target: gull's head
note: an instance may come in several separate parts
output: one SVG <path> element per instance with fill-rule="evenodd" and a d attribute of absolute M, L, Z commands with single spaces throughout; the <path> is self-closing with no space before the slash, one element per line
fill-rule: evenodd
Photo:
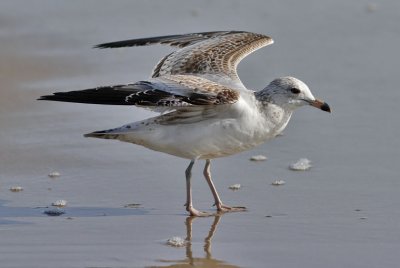
<path fill-rule="evenodd" d="M 282 77 L 273 80 L 265 89 L 256 93 L 260 99 L 276 104 L 290 110 L 293 110 L 297 108 L 302 106 L 309 105 L 320 109 L 327 112 L 331 112 L 329 105 L 323 101 L 319 100 L 315 98 L 306 84 L 298 79 L 293 77 Z"/>

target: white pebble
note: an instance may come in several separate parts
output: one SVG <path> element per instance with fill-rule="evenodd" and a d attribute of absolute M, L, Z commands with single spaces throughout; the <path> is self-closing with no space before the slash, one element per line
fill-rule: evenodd
<path fill-rule="evenodd" d="M 53 201 L 52 206 L 61 207 L 65 207 L 67 205 L 67 201 L 65 200 L 58 200 L 54 202 Z"/>
<path fill-rule="evenodd" d="M 9 190 L 12 192 L 18 192 L 23 191 L 23 188 L 20 186 L 13 186 L 12 188 L 11 186 Z"/>
<path fill-rule="evenodd" d="M 169 239 L 166 242 L 167 245 L 175 247 L 184 247 L 187 243 L 188 242 L 184 239 L 180 237 L 173 237 Z"/>
<path fill-rule="evenodd" d="M 276 180 L 270 184 L 272 184 L 272 185 L 276 186 L 280 186 L 285 184 L 286 182 L 283 180 Z"/>
<path fill-rule="evenodd" d="M 234 184 L 228 187 L 228 188 L 232 190 L 239 190 L 241 188 L 241 184 Z"/>
<path fill-rule="evenodd" d="M 312 167 L 311 162 L 309 159 L 305 158 L 301 158 L 296 162 L 289 165 L 290 170 L 303 171 L 310 169 Z"/>
<path fill-rule="evenodd" d="M 267 160 L 267 157 L 263 155 L 257 155 L 253 156 L 249 159 L 252 161 L 263 161 Z"/>
<path fill-rule="evenodd" d="M 49 174 L 47 175 L 51 178 L 56 178 L 61 176 L 61 174 L 60 173 L 55 171 L 56 172 L 52 172 Z"/>

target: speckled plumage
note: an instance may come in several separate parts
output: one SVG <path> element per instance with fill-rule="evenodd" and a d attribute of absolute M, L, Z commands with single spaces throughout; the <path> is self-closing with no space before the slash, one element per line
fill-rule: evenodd
<path fill-rule="evenodd" d="M 223 205 L 212 182 L 209 171 L 210 159 L 232 155 L 252 148 L 278 135 L 286 126 L 294 110 L 300 106 L 311 105 L 325 111 L 330 111 L 329 106 L 324 102 L 316 100 L 306 85 L 298 79 L 291 77 L 284 77 L 273 80 L 266 88 L 257 92 L 246 89 L 237 74 L 237 66 L 242 59 L 255 50 L 273 43 L 272 39 L 265 35 L 240 31 L 219 31 L 136 39 L 100 44 L 97 48 L 110 48 L 159 44 L 166 44 L 179 48 L 165 57 L 155 66 L 151 79 L 126 85 L 111 86 L 70 92 L 60 92 L 40 98 L 44 100 L 119 105 L 135 105 L 163 112 L 161 115 L 125 125 L 114 129 L 93 132 L 84 136 L 89 137 L 115 139 L 144 146 L 150 149 L 192 160 L 186 172 L 187 188 L 187 199 L 186 206 L 191 215 L 203 216 L 204 214 L 194 209 L 192 204 L 190 180 L 192 167 L 196 159 L 206 159 L 204 174 L 213 194 L 218 211 L 232 211 L 236 209 Z"/>
<path fill-rule="evenodd" d="M 238 33 L 222 34 L 206 41 L 198 42 L 174 52 L 170 54 L 161 60 L 153 72 L 152 77 L 161 77 L 166 75 L 183 74 L 194 74 L 198 76 L 202 75 L 207 78 L 216 82 L 230 86 L 242 88 L 243 86 L 237 74 L 236 68 L 240 61 L 249 54 L 262 47 L 274 43 L 270 37 L 264 35 L 245 32 L 236 32 Z"/>

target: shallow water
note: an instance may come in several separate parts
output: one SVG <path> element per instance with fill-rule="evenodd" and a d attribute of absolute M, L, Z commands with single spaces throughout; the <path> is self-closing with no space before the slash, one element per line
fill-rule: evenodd
<path fill-rule="evenodd" d="M 399 131 L 398 55 L 400 10 L 399 1 L 301 1 L 260 1 L 151 2 L 143 1 L 85 1 L 78 3 L 61 1 L 1 1 L 0 6 L 0 130 L 0 259 L 2 267 L 184 267 L 190 264 L 200 267 L 396 267 L 399 262 L 400 237 Z M 239 66 L 240 77 L 249 88 L 261 88 L 275 77 L 291 74 L 307 82 L 315 95 L 329 103 L 333 110 L 332 115 L 308 108 L 300 109 L 293 117 L 283 136 L 248 152 L 213 161 L 213 177 L 223 199 L 227 204 L 247 206 L 248 212 L 194 219 L 186 216 L 183 205 L 185 197 L 184 171 L 188 161 L 119 142 L 83 138 L 83 133 L 114 127 L 153 115 L 147 111 L 135 108 L 41 102 L 35 100 L 38 96 L 53 92 L 136 81 L 146 78 L 159 58 L 172 50 L 167 47 L 153 47 L 112 50 L 93 50 L 92 46 L 98 43 L 129 38 L 223 29 L 247 30 L 271 35 L 276 43 L 247 57 Z M 212 211 L 212 197 L 202 176 L 202 162 L 194 168 L 194 199 L 197 209 Z M 66 214 L 55 218 L 42 213 L 53 201 L 67 199 Z M 304 157 L 310 159 L 313 167 L 307 171 L 290 171 L 288 165 Z M 186 247 L 176 248 L 165 245 L 166 240 L 176 235 L 192 241 Z M 267 155 L 268 160 L 260 162 L 249 161 L 250 156 Z M 11 186 L 23 186 L 23 192 L 9 192 Z M 270 183 L 281 179 L 287 183 L 277 188 Z M 231 191 L 228 187 L 233 184 L 241 184 L 241 190 Z M 53 179 L 46 176 L 54 170 L 62 175 Z M 133 203 L 141 205 L 131 208 L 123 206 Z"/>

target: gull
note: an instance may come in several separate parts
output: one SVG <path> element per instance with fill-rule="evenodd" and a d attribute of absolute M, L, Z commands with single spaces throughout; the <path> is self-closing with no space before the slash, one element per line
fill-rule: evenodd
<path fill-rule="evenodd" d="M 191 160 L 185 172 L 186 178 L 186 210 L 193 216 L 209 216 L 210 213 L 199 211 L 193 207 L 191 181 L 193 164 L 198 160 L 205 160 L 204 175 L 212 193 L 217 212 L 245 211 L 246 207 L 231 207 L 222 202 L 211 178 L 210 167 L 212 159 L 233 155 L 253 148 L 280 134 L 288 123 L 294 110 L 302 106 L 311 106 L 327 112 L 331 111 L 328 104 L 315 98 L 306 84 L 298 79 L 288 76 L 275 79 L 263 89 L 258 91 L 247 89 L 238 77 L 237 66 L 242 59 L 258 49 L 273 44 L 273 39 L 266 35 L 242 31 L 213 31 L 135 39 L 99 44 L 94 48 L 116 48 L 165 44 L 176 48 L 176 50 L 162 58 L 155 67 L 149 79 L 129 84 L 114 85 L 76 91 L 58 92 L 38 98 L 42 100 L 109 105 L 132 105 L 149 109 L 161 113 L 157 116 L 128 124 L 116 128 L 88 133 L 85 137 L 112 139 L 144 146 L 150 149 Z"/>

